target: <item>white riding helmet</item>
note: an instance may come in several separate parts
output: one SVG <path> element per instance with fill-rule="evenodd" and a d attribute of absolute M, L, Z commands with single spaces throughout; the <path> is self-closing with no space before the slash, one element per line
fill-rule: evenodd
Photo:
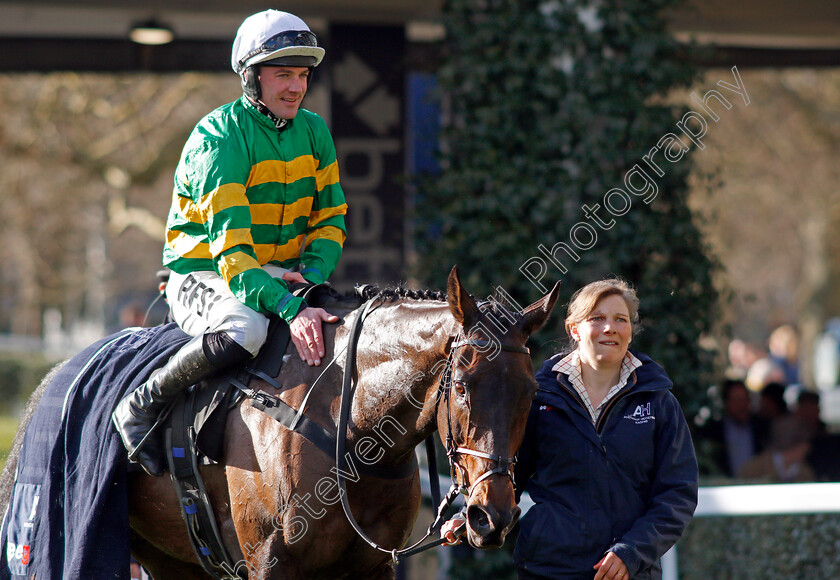
<path fill-rule="evenodd" d="M 248 96 L 259 99 L 259 85 L 254 67 L 259 64 L 273 66 L 317 67 L 325 55 L 325 50 L 317 45 L 317 38 L 302 19 L 290 13 L 270 9 L 250 16 L 243 21 L 234 40 L 231 57 L 232 68 L 242 79 L 243 89 Z"/>

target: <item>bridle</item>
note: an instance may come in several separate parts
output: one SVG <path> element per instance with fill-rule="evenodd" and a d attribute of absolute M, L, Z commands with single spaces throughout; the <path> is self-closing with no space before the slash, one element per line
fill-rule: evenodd
<path fill-rule="evenodd" d="M 413 555 L 445 543 L 447 539 L 443 538 L 423 543 L 431 535 L 438 533 L 445 520 L 446 512 L 459 494 L 463 493 L 468 498 L 477 484 L 493 475 L 504 473 L 513 480 L 512 469 L 515 463 L 515 457 L 505 457 L 476 450 L 455 444 L 452 432 L 450 397 L 452 386 L 452 370 L 453 354 L 456 349 L 466 346 L 481 348 L 497 346 L 502 350 L 530 355 L 529 348 L 522 346 L 498 345 L 488 340 L 461 338 L 461 333 L 453 340 L 438 388 L 437 397 L 438 406 L 443 395 L 447 409 L 447 423 L 446 450 L 452 477 L 452 484 L 446 496 L 441 500 L 432 435 L 426 440 L 426 444 L 430 481 L 434 503 L 438 504 L 436 517 L 423 537 L 407 548 L 390 550 L 379 545 L 363 531 L 351 512 L 343 469 L 346 467 L 344 458 L 352 395 L 352 386 L 356 355 L 356 349 L 363 322 L 378 301 L 374 298 L 369 300 L 354 321 L 349 331 L 340 402 L 338 428 L 336 439 L 336 479 L 340 492 L 341 505 L 352 528 L 367 544 L 378 551 L 390 554 L 395 565 L 403 557 Z M 457 455 L 471 455 L 494 462 L 497 466 L 485 472 L 469 485 L 465 485 L 466 479 L 466 470 L 457 460 Z M 460 484 L 456 476 L 456 468 L 461 473 Z"/>
<path fill-rule="evenodd" d="M 438 405 L 443 400 L 446 408 L 447 430 L 444 442 L 447 456 L 450 466 L 450 471 L 453 488 L 457 485 L 457 491 L 465 495 L 469 499 L 472 492 L 480 482 L 496 474 L 505 474 L 513 481 L 513 471 L 516 461 L 516 456 L 508 457 L 477 450 L 455 443 L 452 430 L 451 395 L 453 387 L 452 374 L 453 356 L 456 349 L 468 346 L 481 349 L 485 349 L 491 346 L 497 346 L 500 350 L 530 355 L 530 350 L 524 346 L 496 344 L 488 340 L 463 338 L 457 339 L 452 343 L 445 368 L 438 387 Z M 458 460 L 459 455 L 470 455 L 493 462 L 496 466 L 485 471 L 472 482 L 468 482 L 467 470 Z"/>

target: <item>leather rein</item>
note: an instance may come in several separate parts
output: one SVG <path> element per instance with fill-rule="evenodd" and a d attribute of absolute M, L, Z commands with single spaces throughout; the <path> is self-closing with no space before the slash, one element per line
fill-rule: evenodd
<path fill-rule="evenodd" d="M 442 397 L 447 410 L 447 432 L 445 442 L 446 452 L 450 467 L 452 484 L 444 499 L 440 499 L 440 486 L 434 451 L 433 434 L 425 441 L 433 503 L 438 505 L 436 516 L 423 537 L 409 547 L 402 549 L 388 549 L 381 546 L 364 533 L 351 512 L 344 475 L 346 439 L 352 398 L 353 374 L 355 369 L 356 349 L 364 320 L 372 310 L 376 298 L 368 301 L 350 328 L 343 376 L 338 428 L 336 439 L 336 480 L 340 490 L 341 504 L 348 521 L 359 536 L 374 549 L 391 555 L 395 565 L 401 559 L 446 543 L 446 538 L 435 539 L 423 544 L 426 539 L 439 531 L 445 520 L 447 511 L 459 494 L 464 494 L 468 499 L 478 483 L 496 474 L 505 474 L 513 480 L 512 470 L 516 461 L 515 457 L 506 457 L 457 445 L 452 434 L 451 409 L 452 372 L 453 354 L 458 348 L 469 346 L 476 348 L 486 348 L 492 344 L 489 340 L 462 338 L 460 332 L 451 345 L 444 371 L 438 384 L 437 405 Z M 460 455 L 470 455 L 494 462 L 497 466 L 486 471 L 470 484 L 467 483 L 466 470 L 456 458 Z M 501 350 L 530 355 L 529 348 L 522 346 L 498 345 Z"/>

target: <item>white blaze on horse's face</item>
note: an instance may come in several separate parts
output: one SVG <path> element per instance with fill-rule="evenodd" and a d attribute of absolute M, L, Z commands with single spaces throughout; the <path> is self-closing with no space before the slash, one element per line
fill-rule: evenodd
<path fill-rule="evenodd" d="M 489 304 L 479 307 L 461 285 L 455 270 L 449 276 L 447 292 L 451 312 L 461 327 L 461 332 L 452 344 L 450 385 L 444 385 L 444 399 L 438 413 L 438 427 L 451 462 L 453 477 L 467 495 L 467 539 L 475 548 L 494 548 L 502 545 L 507 534 L 518 520 L 520 509 L 516 504 L 512 476 L 514 457 L 523 437 L 529 409 L 537 388 L 525 343 L 529 335 L 544 323 L 557 299 L 559 285 L 541 299 L 514 316 L 509 312 L 499 312 L 500 305 Z"/>

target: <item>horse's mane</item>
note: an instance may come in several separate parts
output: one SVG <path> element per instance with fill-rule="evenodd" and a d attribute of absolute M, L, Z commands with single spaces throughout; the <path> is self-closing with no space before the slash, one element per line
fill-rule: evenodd
<path fill-rule="evenodd" d="M 375 285 L 357 285 L 355 294 L 365 300 L 369 300 L 374 298 L 392 301 L 403 298 L 407 298 L 419 300 L 442 301 L 447 301 L 447 293 L 442 291 L 409 289 L 404 286 L 388 287 L 381 289 Z M 478 302 L 479 310 L 484 315 L 491 315 L 497 320 L 511 320 L 511 316 L 517 320 L 521 316 L 521 312 L 513 311 L 497 300 L 493 299 Z"/>
<path fill-rule="evenodd" d="M 441 291 L 412 289 L 401 286 L 381 288 L 375 285 L 365 285 L 363 286 L 357 286 L 356 292 L 363 298 L 367 300 L 375 298 L 391 301 L 403 298 L 407 298 L 419 300 L 447 301 L 447 297 L 446 293 Z"/>

